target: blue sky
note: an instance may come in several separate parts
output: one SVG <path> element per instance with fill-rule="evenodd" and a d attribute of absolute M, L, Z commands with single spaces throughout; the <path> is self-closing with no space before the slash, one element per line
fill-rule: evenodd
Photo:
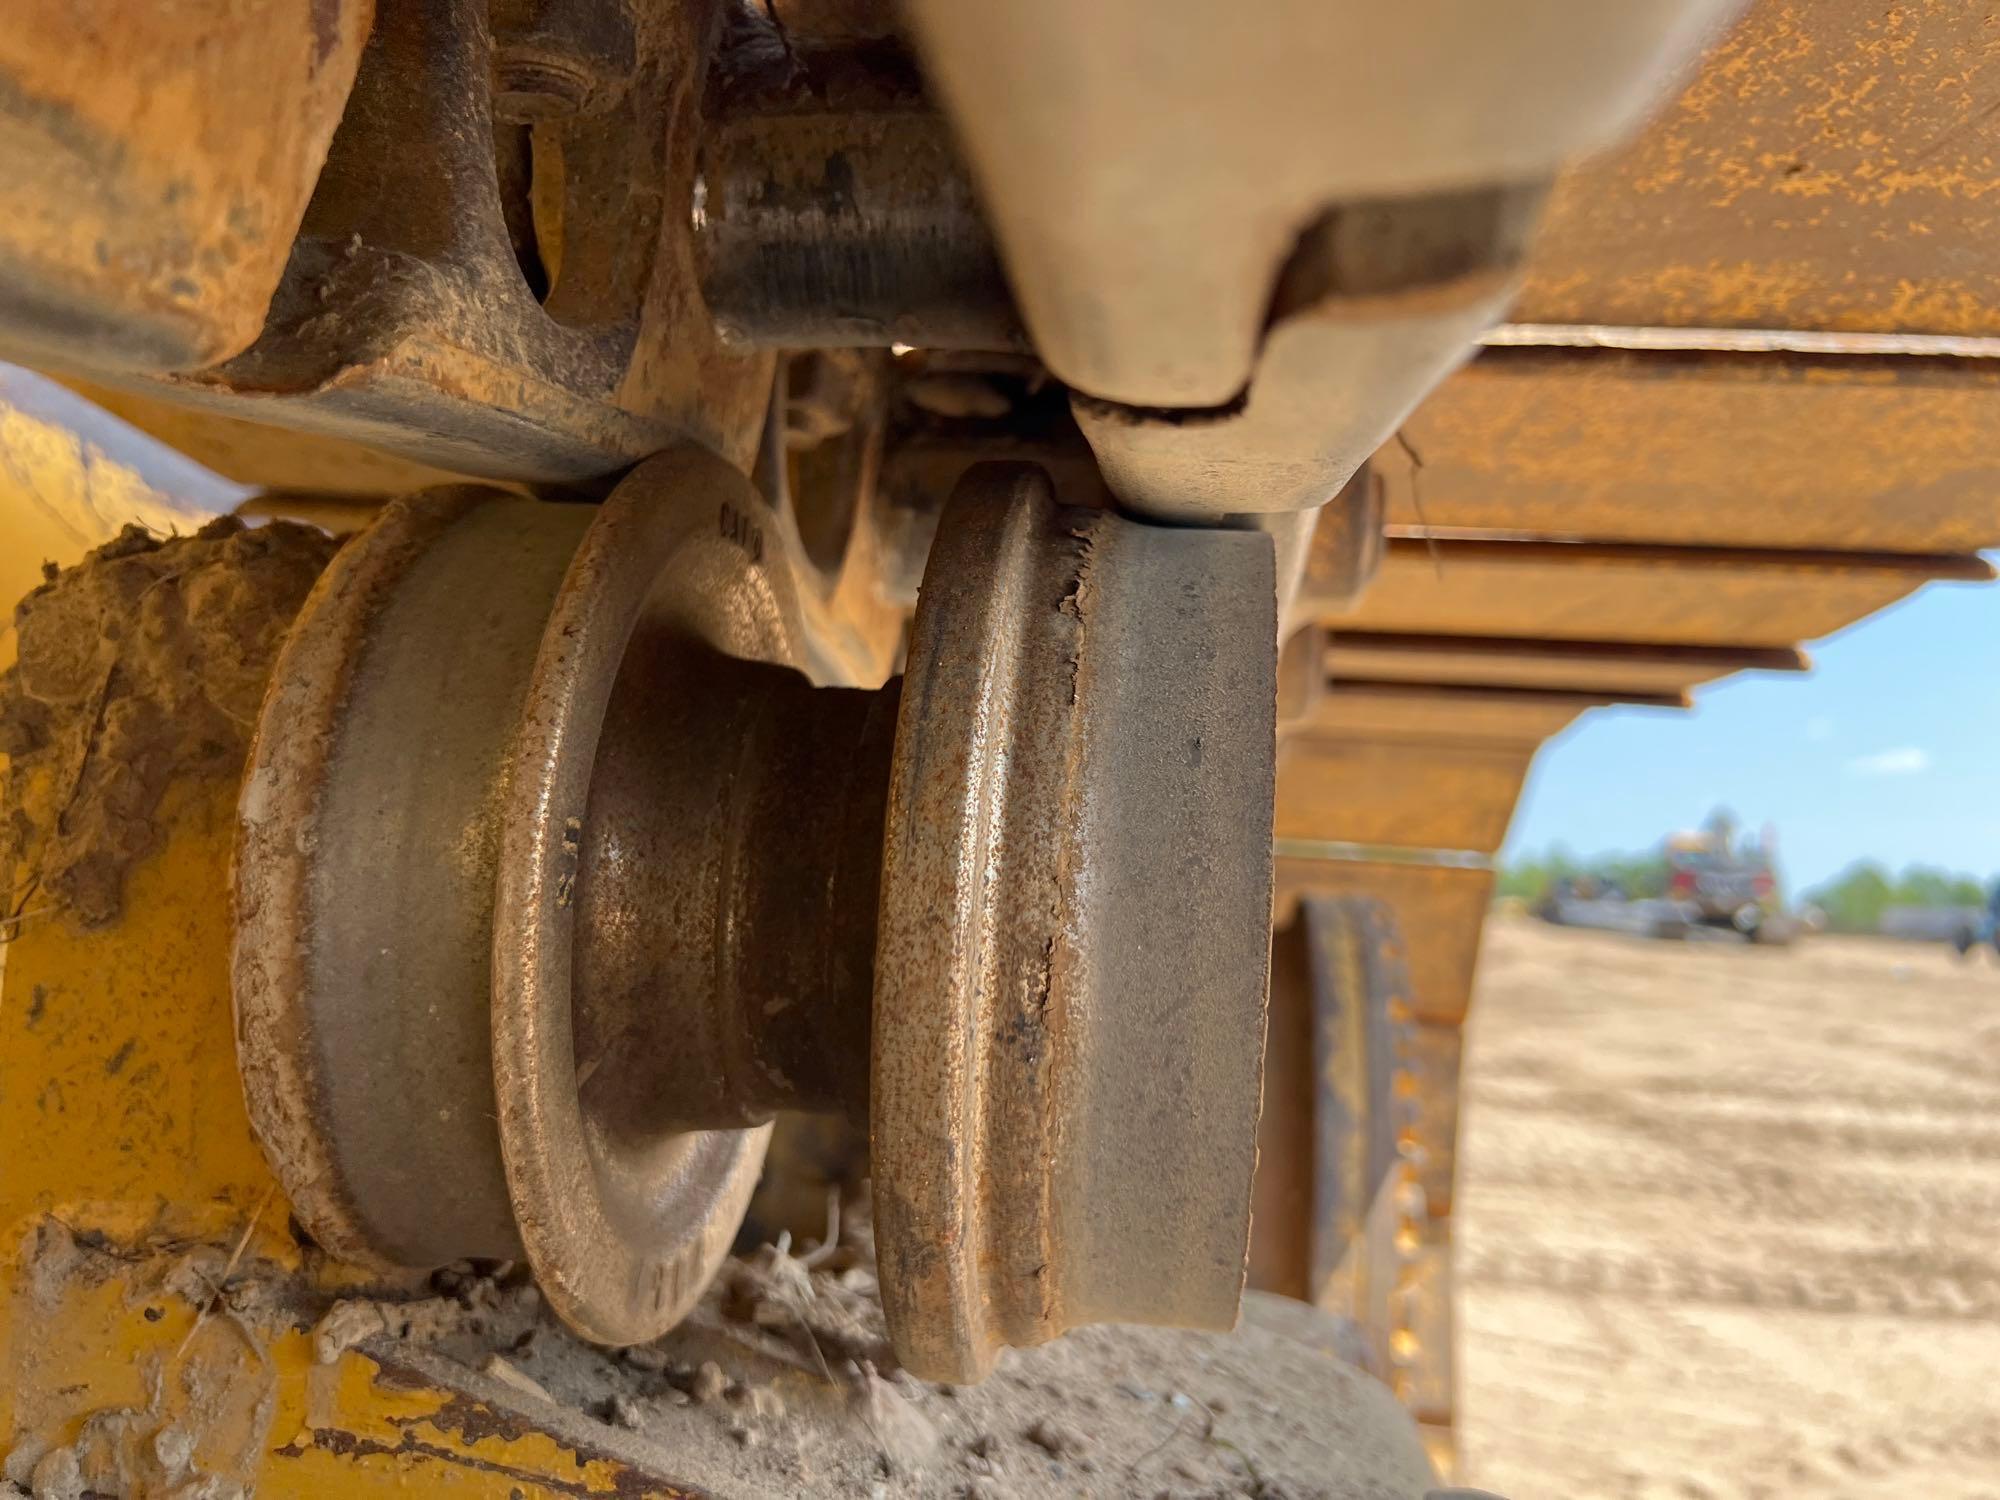
<path fill-rule="evenodd" d="M 1880 859 L 1896 868 L 1918 861 L 1985 876 L 2000 874 L 2000 585 L 1933 584 L 1899 604 L 1809 648 L 1815 668 L 1804 676 L 1746 674 L 1697 690 L 1694 712 L 1629 709 L 1595 710 L 1545 747 L 1533 768 L 1502 855 L 1513 859 L 1560 844 L 1579 856 L 1649 848 L 1674 829 L 1696 825 L 1715 805 L 1729 806 L 1748 828 L 1775 825 L 1784 879 L 1795 892 L 1813 886 L 1861 857 Z"/>

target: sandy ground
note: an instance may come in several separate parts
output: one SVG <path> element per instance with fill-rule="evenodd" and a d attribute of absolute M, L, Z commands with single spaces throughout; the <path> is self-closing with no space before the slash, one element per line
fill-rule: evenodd
<path fill-rule="evenodd" d="M 1512 920 L 1490 928 L 1472 1024 L 1460 1194 L 1462 1438 L 1466 1480 L 1510 1496 L 1721 1500 L 1725 1497 L 1916 1497 L 1939 1500 L 2000 1498 L 2000 966 L 1917 945 L 1819 938 L 1786 951 L 1720 943 L 1670 944 Z"/>

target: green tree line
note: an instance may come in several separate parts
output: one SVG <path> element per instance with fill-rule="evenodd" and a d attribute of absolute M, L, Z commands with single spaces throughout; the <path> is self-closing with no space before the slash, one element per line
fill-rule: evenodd
<path fill-rule="evenodd" d="M 1884 911 L 1897 907 L 1983 907 L 1988 899 L 1988 886 L 1975 876 L 1914 864 L 1896 875 L 1877 861 L 1858 861 L 1833 879 L 1802 894 L 1801 902 L 1824 910 L 1830 929 L 1863 933 L 1877 929 Z M 1497 876 L 1496 894 L 1536 902 L 1559 880 L 1584 878 L 1614 884 L 1632 899 L 1665 895 L 1669 872 L 1664 857 L 1658 851 L 1580 859 L 1558 846 L 1541 855 L 1527 857 L 1504 865 Z"/>
<path fill-rule="evenodd" d="M 1666 860 L 1659 852 L 1605 855 L 1585 860 L 1558 846 L 1537 857 L 1529 857 L 1503 866 L 1497 876 L 1496 895 L 1518 897 L 1531 902 L 1540 900 L 1557 881 L 1592 878 L 1601 884 L 1613 883 L 1631 899 L 1664 896 L 1669 876 Z"/>
<path fill-rule="evenodd" d="M 1923 865 L 1912 865 L 1896 876 L 1876 861 L 1858 861 L 1834 879 L 1806 893 L 1803 899 L 1826 912 L 1828 926 L 1834 930 L 1862 932 L 1876 930 L 1885 911 L 1897 907 L 1984 907 L 1988 896 L 1987 885 L 1972 876 Z"/>

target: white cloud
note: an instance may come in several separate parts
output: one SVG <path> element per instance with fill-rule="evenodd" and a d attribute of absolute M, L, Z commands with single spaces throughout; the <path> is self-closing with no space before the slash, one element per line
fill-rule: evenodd
<path fill-rule="evenodd" d="M 1846 763 L 1848 771 L 1853 774 L 1868 776 L 1893 776 L 1918 774 L 1927 771 L 1932 763 L 1928 753 L 1920 747 L 1902 746 L 1858 757 Z"/>

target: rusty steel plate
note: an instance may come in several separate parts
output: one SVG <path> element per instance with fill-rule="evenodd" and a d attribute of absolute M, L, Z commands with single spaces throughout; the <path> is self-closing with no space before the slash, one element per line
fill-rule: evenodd
<path fill-rule="evenodd" d="M 1959 553 L 2000 544 L 2000 361 L 1771 354 L 1706 354 L 1507 349 L 1489 351 L 1441 385 L 1372 461 L 1391 527 L 1646 543 Z"/>
<path fill-rule="evenodd" d="M 1485 856 L 1500 847 L 1524 779 L 1541 744 L 1584 712 L 1609 700 L 1597 695 L 1554 691 L 1367 684 L 1336 686 L 1280 743 L 1274 828 L 1280 841 L 1452 852 L 1464 856 Z M 1680 706 L 1684 699 L 1646 699 L 1660 706 Z M 1291 896 L 1281 887 L 1281 906 Z"/>
<path fill-rule="evenodd" d="M 1554 689 L 1389 683 L 1352 683 L 1332 687 L 1297 728 L 1301 734 L 1436 739 L 1469 742 L 1534 745 L 1565 728 L 1582 712 L 1616 702 L 1671 708 L 1687 707 L 1683 695 L 1609 694 Z"/>
<path fill-rule="evenodd" d="M 1539 742 L 1497 743 L 1361 736 L 1339 738 L 1301 735 L 1288 738 L 1280 749 L 1275 825 L 1278 838 L 1338 841 L 1372 845 L 1492 852 L 1502 842 L 1521 786 Z"/>
<path fill-rule="evenodd" d="M 947 508 L 929 561 L 903 693 L 885 837 L 874 1018 L 872 1150 L 882 1291 L 900 1359 L 928 1379 L 977 1380 L 1004 1346 L 1036 1344 L 1077 1323 L 1113 1320 L 1227 1327 L 1236 1319 L 1248 1235 L 1268 946 L 1275 634 L 1273 550 L 1265 535 L 1145 527 L 1105 512 L 1061 511 L 1041 470 L 1000 464 L 972 471 Z"/>
<path fill-rule="evenodd" d="M 1325 623 L 1383 631 L 1685 644 L 1785 646 L 1827 634 L 1935 580 L 1988 581 L 1994 570 L 1978 556 L 1673 547 L 1487 540 L 1391 540 L 1381 571 L 1355 610 Z"/>
<path fill-rule="evenodd" d="M 1632 694 L 1676 696 L 1697 685 L 1741 671 L 1800 672 L 1810 665 L 1796 648 L 1656 646 L 1629 643 L 1344 632 L 1328 637 L 1321 664 L 1330 687 L 1369 684 L 1536 688 L 1616 697 Z"/>
<path fill-rule="evenodd" d="M 1989 114 L 2000 85 L 2000 13 L 1961 1 L 1760 0 L 1712 50 L 1683 93 L 1628 145 L 1561 178 L 1515 317 L 1532 323 L 1857 331 L 1974 336 L 2000 336 L 2000 264 L 1990 252 L 2000 232 L 2000 141 Z"/>

